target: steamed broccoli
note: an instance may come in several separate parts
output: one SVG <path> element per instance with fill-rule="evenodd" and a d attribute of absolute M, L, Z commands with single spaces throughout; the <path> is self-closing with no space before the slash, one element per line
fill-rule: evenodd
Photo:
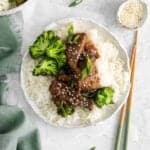
<path fill-rule="evenodd" d="M 58 37 L 54 37 L 56 38 L 52 39 L 51 43 L 47 49 L 46 51 L 46 55 L 50 58 L 53 58 L 55 61 L 56 59 L 56 61 L 58 65 L 58 69 L 59 69 L 65 65 L 66 63 L 66 57 L 65 52 L 66 46 L 62 40 L 61 41 Z"/>
<path fill-rule="evenodd" d="M 72 115 L 74 112 L 74 108 L 73 107 L 66 104 L 64 104 L 62 103 L 60 107 L 57 108 L 57 110 L 58 114 L 62 116 L 63 117 L 67 117 L 68 115 Z"/>
<path fill-rule="evenodd" d="M 46 59 L 41 61 L 40 62 L 36 67 L 35 67 L 33 71 L 33 75 L 37 75 L 35 76 L 42 75 L 56 75 L 58 70 L 57 69 L 57 63 L 53 60 Z"/>
<path fill-rule="evenodd" d="M 31 57 L 35 59 L 40 57 L 44 55 L 45 55 L 46 50 L 49 45 L 51 40 L 55 37 L 55 35 L 53 31 L 46 31 L 42 33 L 33 44 L 30 48 L 29 50 L 30 52 Z"/>
<path fill-rule="evenodd" d="M 110 87 L 106 87 L 99 89 L 96 94 L 94 101 L 97 106 L 101 108 L 102 107 L 105 105 L 112 104 L 113 104 L 114 89 Z"/>
<path fill-rule="evenodd" d="M 64 42 L 57 36 L 55 34 L 53 31 L 45 31 L 45 32 L 41 34 L 30 48 L 30 55 L 35 59 L 39 58 L 43 58 L 43 60 L 35 67 L 33 71 L 33 75 L 56 75 L 60 70 L 66 63 L 66 57 L 65 52 L 66 46 Z"/>

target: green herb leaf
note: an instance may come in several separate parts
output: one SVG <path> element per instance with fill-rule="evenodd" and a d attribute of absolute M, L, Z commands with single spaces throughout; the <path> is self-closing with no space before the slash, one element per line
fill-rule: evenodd
<path fill-rule="evenodd" d="M 74 32 L 74 28 L 72 24 L 69 24 L 68 29 L 68 33 L 69 35 L 73 35 Z"/>
<path fill-rule="evenodd" d="M 68 27 L 68 32 L 67 41 L 68 43 L 72 43 L 74 31 L 74 28 L 72 24 L 71 23 Z"/>
<path fill-rule="evenodd" d="M 71 4 L 70 3 L 69 7 L 74 7 L 80 4 L 83 0 L 73 0 Z"/>
<path fill-rule="evenodd" d="M 84 113 L 85 112 L 89 112 L 90 110 L 87 108 L 83 108 Z"/>
<path fill-rule="evenodd" d="M 90 148 L 90 150 L 96 150 L 96 149 L 95 145 L 94 147 Z"/>
<path fill-rule="evenodd" d="M 80 35 L 77 35 L 73 37 L 72 43 L 77 44 L 78 41 L 80 37 Z"/>
<path fill-rule="evenodd" d="M 84 68 L 81 73 L 82 79 L 83 80 L 87 77 L 88 73 L 87 72 L 87 68 Z"/>
<path fill-rule="evenodd" d="M 87 71 L 89 75 L 92 71 L 92 63 L 91 59 L 87 56 Z"/>
<path fill-rule="evenodd" d="M 82 80 L 84 80 L 92 71 L 92 63 L 91 59 L 87 56 L 87 62 L 86 66 L 81 72 Z"/>
<path fill-rule="evenodd" d="M 74 32 L 74 28 L 72 24 L 71 23 L 68 27 L 68 34 L 67 39 L 67 43 L 72 44 L 77 44 L 78 41 L 80 37 L 80 35 L 75 35 Z"/>
<path fill-rule="evenodd" d="M 83 95 L 82 96 L 89 98 L 94 98 L 96 93 L 97 92 L 88 93 L 90 92 L 86 92 L 81 94 Z"/>

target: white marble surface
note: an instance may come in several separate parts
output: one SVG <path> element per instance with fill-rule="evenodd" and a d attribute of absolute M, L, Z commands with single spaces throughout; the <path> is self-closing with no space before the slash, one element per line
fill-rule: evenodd
<path fill-rule="evenodd" d="M 110 31 L 114 33 L 119 40 L 124 46 L 128 51 L 129 55 L 131 53 L 131 49 L 133 42 L 133 31 L 129 31 L 121 27 L 117 22 L 116 17 L 116 13 L 119 6 L 124 0 L 86 0 L 79 6 L 75 8 L 69 8 L 68 5 L 70 0 L 35 0 L 36 3 L 34 12 L 27 8 L 25 12 L 24 29 L 24 35 L 23 52 L 27 50 L 29 44 L 44 28 L 47 25 L 51 22 L 61 18 L 68 17 L 86 17 L 94 20 L 101 24 L 106 26 Z M 59 128 L 55 128 L 48 125 L 41 120 L 37 116 L 31 109 L 24 99 L 22 92 L 19 92 L 19 85 L 16 77 L 14 76 L 12 81 L 9 86 L 13 88 L 10 92 L 8 101 L 13 105 L 17 105 L 27 111 L 30 115 L 35 123 L 38 127 L 40 131 L 42 143 L 42 150 L 88 150 L 91 146 L 96 146 L 97 150 L 113 150 L 116 135 L 116 131 L 118 122 L 119 113 L 114 116 L 109 120 L 104 123 L 105 124 L 85 128 L 69 129 Z M 149 72 L 150 64 L 150 12 L 149 17 L 146 23 L 140 31 L 140 36 L 138 52 L 136 77 L 134 99 L 134 103 L 132 115 L 130 135 L 129 144 L 129 150 L 149 150 L 150 144 L 150 100 L 149 96 L 150 90 L 150 70 Z M 150 4 L 150 0 L 144 0 L 149 6 Z"/>

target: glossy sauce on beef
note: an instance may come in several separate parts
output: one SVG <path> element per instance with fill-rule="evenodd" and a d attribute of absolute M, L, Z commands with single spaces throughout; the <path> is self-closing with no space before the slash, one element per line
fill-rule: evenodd
<path fill-rule="evenodd" d="M 67 44 L 66 52 L 67 62 L 68 67 L 64 71 L 62 74 L 58 75 L 56 79 L 53 80 L 50 86 L 50 90 L 54 103 L 58 106 L 62 103 L 70 105 L 74 107 L 80 107 L 87 108 L 92 111 L 93 105 L 93 101 L 88 98 L 83 96 L 83 92 L 92 92 L 97 89 L 100 88 L 100 78 L 95 64 L 96 60 L 100 57 L 97 49 L 93 43 L 88 37 L 86 33 L 78 33 L 73 36 L 79 36 L 77 43 L 69 44 Z M 81 73 L 82 69 L 86 66 L 86 56 L 88 55 L 92 62 L 92 70 L 90 74 L 84 79 L 81 78 Z"/>

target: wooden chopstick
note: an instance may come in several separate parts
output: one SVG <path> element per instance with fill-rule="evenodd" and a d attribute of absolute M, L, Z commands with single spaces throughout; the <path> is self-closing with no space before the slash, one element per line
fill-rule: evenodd
<path fill-rule="evenodd" d="M 134 82 L 135 70 L 136 59 L 137 47 L 138 35 L 138 31 L 136 31 L 135 35 L 135 39 L 134 44 L 132 49 L 131 62 L 130 60 L 131 76 L 130 81 L 131 85 L 129 94 L 128 98 L 127 103 L 124 104 L 121 110 L 120 118 L 119 123 L 117 138 L 116 139 L 115 150 L 120 150 L 123 134 L 123 130 L 125 123 L 125 119 L 127 116 L 126 123 L 126 130 L 125 134 L 124 144 L 123 146 L 124 150 L 127 150 L 128 144 L 128 138 L 129 130 L 130 120 L 132 105 L 133 101 L 132 98 L 134 86 Z"/>
<path fill-rule="evenodd" d="M 131 68 L 132 66 L 131 70 L 132 68 L 131 79 L 130 78 L 131 85 L 130 90 L 127 103 L 127 110 L 126 117 L 127 115 L 126 124 L 126 130 L 125 134 L 126 133 L 125 137 L 125 141 L 124 150 L 127 150 L 128 146 L 128 141 L 129 133 L 130 123 L 131 113 L 133 101 L 132 96 L 133 98 L 134 84 L 135 73 L 136 61 L 137 49 L 138 35 L 138 31 L 136 31 L 135 38 L 135 42 L 133 47 L 133 51 L 132 49 L 133 53 L 131 59 Z"/>

